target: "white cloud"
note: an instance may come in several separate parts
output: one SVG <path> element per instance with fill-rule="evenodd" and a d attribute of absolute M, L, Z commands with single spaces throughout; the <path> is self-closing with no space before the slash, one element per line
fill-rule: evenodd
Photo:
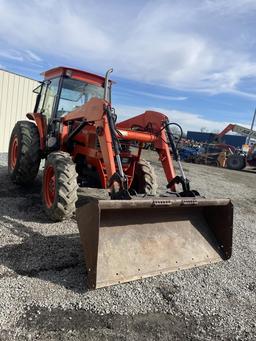
<path fill-rule="evenodd" d="M 17 51 L 10 51 L 6 50 L 4 51 L 0 51 L 0 57 L 1 57 L 12 60 L 17 61 L 23 62 L 22 61 L 24 60 L 20 53 Z"/>
<path fill-rule="evenodd" d="M 102 1 L 97 2 L 89 0 L 78 1 L 58 0 L 38 1 L 40 0 L 18 1 L 0 0 L 0 12 L 5 14 L 1 17 L 0 28 L 2 55 L 8 53 L 3 49 L 7 46 L 23 51 L 35 62 L 39 62 L 42 55 L 49 55 L 74 66 L 81 66 L 90 70 L 104 70 L 110 66 L 114 66 L 118 76 L 149 83 L 156 83 L 178 89 L 205 91 L 212 93 L 229 92 L 245 93 L 240 87 L 240 82 L 256 76 L 255 48 L 256 44 L 255 27 L 256 1 L 252 0 L 190 0 L 121 2 L 109 1 L 107 5 Z M 14 55 L 14 58 L 23 58 L 23 52 L 20 57 Z"/>
<path fill-rule="evenodd" d="M 42 57 L 41 59 L 38 55 L 31 51 L 30 50 L 20 51 L 16 49 L 2 49 L 2 51 L 0 51 L 0 57 L 1 57 L 5 59 L 14 61 L 19 62 L 29 61 L 30 62 L 38 62 L 42 61 Z"/>
<path fill-rule="evenodd" d="M 25 51 L 29 58 L 30 59 L 33 61 L 39 62 L 42 61 L 42 57 L 41 59 L 38 55 L 33 52 L 29 50 L 27 50 Z"/>
<path fill-rule="evenodd" d="M 229 92 L 234 94 L 237 95 L 248 98 L 252 99 L 256 99 L 256 94 L 243 91 L 237 90 L 233 89 L 235 90 L 230 90 Z"/>
<path fill-rule="evenodd" d="M 212 132 L 221 131 L 230 123 L 234 123 L 234 122 L 220 121 L 216 121 L 209 119 L 204 118 L 200 115 L 188 112 L 185 112 L 177 110 L 172 110 L 161 108 L 155 107 L 157 108 L 150 108 L 150 110 L 161 112 L 169 117 L 170 122 L 175 122 L 181 125 L 183 130 L 186 132 L 188 130 L 196 131 L 200 131 L 202 127 L 207 129 L 207 131 Z M 144 107 L 124 106 L 123 105 L 119 106 L 117 105 L 115 109 L 118 116 L 118 122 L 143 113 L 149 109 Z M 235 122 L 239 124 L 243 126 L 249 127 L 248 122 Z"/>
<path fill-rule="evenodd" d="M 234 15 L 238 15 L 245 14 L 249 12 L 253 9 L 256 9 L 256 4 L 255 0 L 207 0 L 204 5 L 209 11 L 214 12 L 218 12 L 219 15 L 226 15 L 231 13 Z"/>
<path fill-rule="evenodd" d="M 157 93 L 153 93 L 144 91 L 140 91 L 128 89 L 126 92 L 149 97 L 161 99 L 171 101 L 183 101 L 187 99 L 187 97 L 183 96 L 176 96 L 162 95 Z"/>

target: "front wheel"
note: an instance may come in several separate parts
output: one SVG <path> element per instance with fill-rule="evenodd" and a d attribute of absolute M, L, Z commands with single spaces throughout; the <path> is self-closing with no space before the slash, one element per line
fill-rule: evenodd
<path fill-rule="evenodd" d="M 78 198 L 77 193 L 78 186 L 77 183 L 77 174 L 74 162 L 69 154 L 61 151 L 59 152 L 53 152 L 48 155 L 45 165 L 43 176 L 42 194 L 44 210 L 49 218 L 54 221 L 61 221 L 70 218 L 74 213 L 76 208 L 75 205 Z"/>
<path fill-rule="evenodd" d="M 136 193 L 141 194 L 151 195 L 155 196 L 156 195 L 158 186 L 154 169 L 149 162 L 143 159 L 140 159 L 136 164 L 135 168 L 134 177 L 132 184 L 130 189 L 135 191 Z"/>

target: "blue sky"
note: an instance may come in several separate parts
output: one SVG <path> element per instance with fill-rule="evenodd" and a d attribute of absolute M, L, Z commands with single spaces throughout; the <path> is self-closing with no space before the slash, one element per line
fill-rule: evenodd
<path fill-rule="evenodd" d="M 141 113 L 148 109 L 158 110 L 169 115 L 171 120 L 182 124 L 185 130 L 195 130 L 204 127 L 211 131 L 221 130 L 228 123 L 250 124 L 256 103 L 256 43 L 255 26 L 256 0 L 182 0 L 156 1 L 80 0 L 28 0 L 0 0 L 0 67 L 15 72 L 38 79 L 40 72 L 55 66 L 64 65 L 77 67 L 103 75 L 110 66 L 114 68 L 113 79 L 118 82 L 113 88 L 113 102 L 120 119 Z"/>

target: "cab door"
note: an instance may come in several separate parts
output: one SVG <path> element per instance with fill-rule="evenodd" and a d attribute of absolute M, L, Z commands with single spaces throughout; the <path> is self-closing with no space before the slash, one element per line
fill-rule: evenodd
<path fill-rule="evenodd" d="M 49 81 L 45 81 L 42 85 L 40 96 L 39 104 L 38 105 L 37 112 L 39 112 L 46 116 L 47 121 L 48 123 L 50 119 L 55 116 L 55 112 L 58 100 L 60 77 L 53 79 Z"/>

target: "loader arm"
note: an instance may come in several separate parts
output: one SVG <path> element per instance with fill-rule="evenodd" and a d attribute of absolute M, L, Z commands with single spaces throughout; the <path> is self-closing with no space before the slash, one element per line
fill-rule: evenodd
<path fill-rule="evenodd" d="M 104 162 L 106 166 L 106 171 L 109 180 L 116 172 L 115 159 L 115 155 L 112 147 L 113 143 L 111 134 L 109 124 L 106 113 L 106 107 L 108 104 L 105 100 L 96 98 L 92 98 L 90 101 L 73 111 L 66 115 L 63 119 L 63 124 L 67 126 L 70 122 L 79 121 L 83 122 L 87 124 L 93 123 L 95 126 L 95 130 L 99 140 L 100 146 L 101 151 Z M 69 136 L 67 131 L 65 136 L 63 138 L 63 146 L 65 143 Z"/>
<path fill-rule="evenodd" d="M 109 105 L 105 100 L 94 98 L 82 106 L 66 115 L 63 119 L 63 124 L 67 126 L 70 122 L 81 121 L 81 127 L 87 124 L 93 123 L 95 126 L 95 130 L 100 144 L 100 148 L 106 169 L 108 181 L 112 186 L 111 180 L 118 171 L 119 175 L 123 178 L 124 174 L 116 166 L 115 159 L 118 153 L 118 146 L 115 147 L 116 140 L 120 139 L 130 141 L 137 141 L 143 143 L 153 143 L 157 151 L 165 173 L 168 184 L 176 177 L 175 172 L 170 151 L 165 132 L 165 126 L 169 119 L 164 114 L 157 112 L 149 111 L 117 124 L 112 122 L 113 127 L 111 133 L 111 124 L 108 117 L 107 112 Z M 69 136 L 67 130 L 62 139 L 64 146 Z M 172 191 L 176 191 L 175 184 L 171 186 Z M 137 127 L 141 131 L 135 130 Z"/>
<path fill-rule="evenodd" d="M 221 132 L 216 135 L 215 140 L 217 141 L 221 141 L 221 140 L 225 135 L 226 134 L 231 131 L 233 131 L 233 130 L 235 126 L 234 124 L 230 124 L 224 128 Z"/>
<path fill-rule="evenodd" d="M 229 132 L 231 131 L 239 134 L 243 136 L 249 136 L 252 138 L 256 138 L 256 131 L 254 131 L 248 128 L 235 124 L 228 124 L 219 134 L 218 133 L 214 139 L 216 141 L 221 142 L 222 138 Z"/>
<path fill-rule="evenodd" d="M 117 123 L 117 127 L 120 132 L 120 128 L 126 130 L 127 137 L 123 136 L 123 138 L 129 139 L 129 135 L 134 137 L 134 139 L 140 141 L 141 134 L 145 134 L 147 136 L 152 136 L 153 138 L 149 141 L 144 140 L 143 142 L 152 142 L 157 151 L 159 155 L 159 160 L 161 161 L 166 177 L 168 184 L 176 177 L 169 146 L 167 141 L 167 137 L 165 133 L 165 127 L 168 122 L 168 117 L 161 113 L 153 111 L 147 111 L 144 113 L 127 120 Z M 175 185 L 171 186 L 172 191 L 175 191 Z M 136 131 L 133 129 L 139 129 L 143 131 Z"/>

